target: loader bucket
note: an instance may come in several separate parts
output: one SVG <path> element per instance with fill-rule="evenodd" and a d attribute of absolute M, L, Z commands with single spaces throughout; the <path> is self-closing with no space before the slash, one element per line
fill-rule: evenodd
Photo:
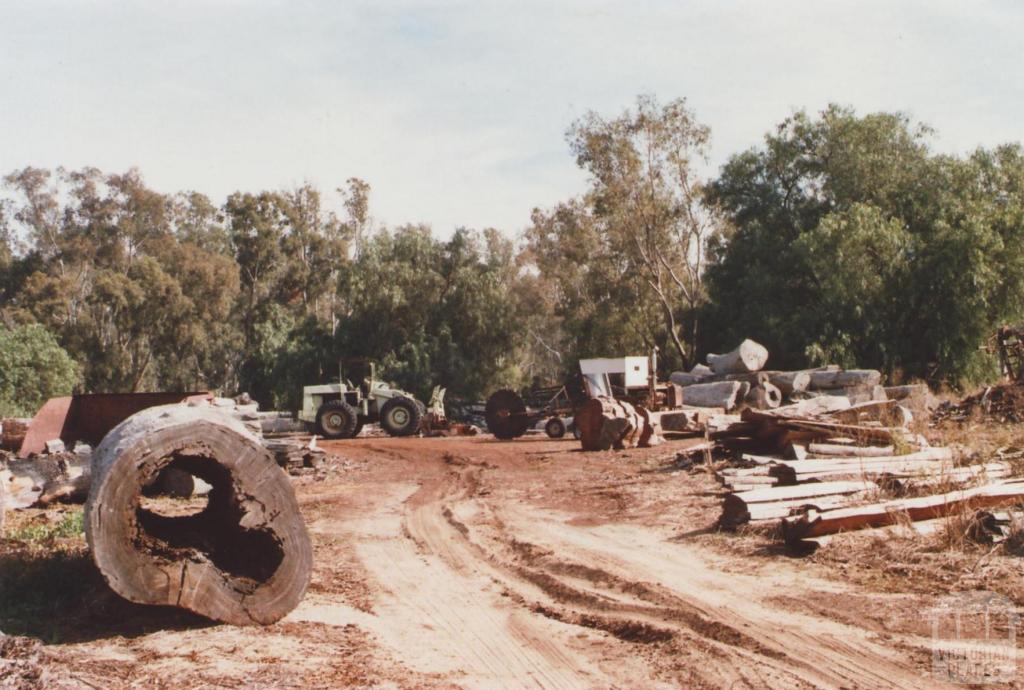
<path fill-rule="evenodd" d="M 18 457 L 26 458 L 29 454 L 43 452 L 47 441 L 60 438 L 69 450 L 79 441 L 96 446 L 109 431 L 133 414 L 150 407 L 213 397 L 208 392 L 159 392 L 146 393 L 86 394 L 51 398 L 40 408 L 32 420 L 18 452 Z"/>

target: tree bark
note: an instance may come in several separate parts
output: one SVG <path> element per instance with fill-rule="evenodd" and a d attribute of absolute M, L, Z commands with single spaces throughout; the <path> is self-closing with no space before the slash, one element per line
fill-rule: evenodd
<path fill-rule="evenodd" d="M 312 571 L 312 546 L 290 483 L 267 450 L 236 418 L 206 404 L 163 406 L 144 410 L 121 423 L 107 435 L 93 455 L 93 480 L 85 511 L 85 532 L 97 566 L 113 590 L 130 601 L 147 604 L 178 606 L 218 621 L 241 625 L 273 623 L 291 611 L 303 597 Z M 165 516 L 142 502 L 143 489 L 157 482 L 162 471 L 169 468 L 183 470 L 213 486 L 203 511 L 184 517 Z"/>

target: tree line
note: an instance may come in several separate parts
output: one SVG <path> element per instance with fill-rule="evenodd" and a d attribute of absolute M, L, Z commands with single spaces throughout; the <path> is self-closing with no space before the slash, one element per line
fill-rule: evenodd
<path fill-rule="evenodd" d="M 423 398 L 438 383 L 454 398 L 480 399 L 494 388 L 560 380 L 583 357 L 644 353 L 657 346 L 666 370 L 692 366 L 708 351 L 728 349 L 747 336 L 768 345 L 773 368 L 834 363 L 882 368 L 894 381 L 915 380 L 958 386 L 992 377 L 994 365 L 978 348 L 1000 323 L 1019 321 L 1024 307 L 1024 158 L 1018 143 L 958 156 L 937 153 L 930 147 L 931 130 L 900 113 L 860 114 L 836 105 L 814 115 L 799 111 L 767 132 L 761 144 L 731 156 L 715 176 L 704 175 L 711 133 L 682 99 L 663 104 L 647 95 L 619 115 L 586 114 L 567 133 L 569 151 L 589 179 L 585 193 L 532 213 L 529 226 L 518 236 L 492 229 L 457 229 L 449 239 L 438 239 L 427 225 L 382 226 L 373 220 L 370 185 L 355 177 L 330 193 L 342 202 L 335 213 L 315 186 L 231 195 L 220 204 L 195 191 L 162 194 L 148 187 L 139 172 L 24 168 L 4 176 L 0 213 L 0 414 L 30 414 L 46 396 L 74 391 L 215 390 L 228 395 L 246 390 L 266 408 L 295 409 L 303 385 L 365 374 L 367 361 L 375 361 L 385 377 Z"/>

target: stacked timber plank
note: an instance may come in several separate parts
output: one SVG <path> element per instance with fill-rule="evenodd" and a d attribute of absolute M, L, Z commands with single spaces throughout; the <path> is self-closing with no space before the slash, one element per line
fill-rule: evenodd
<path fill-rule="evenodd" d="M 724 496 L 719 525 L 731 530 L 743 525 L 779 525 L 786 540 L 796 541 L 847 530 L 885 526 L 899 521 L 929 520 L 961 510 L 1003 506 L 1024 501 L 1024 481 L 1010 480 L 1011 467 L 1006 461 L 959 466 L 950 448 L 928 447 L 926 441 L 907 432 L 896 401 L 870 402 L 851 406 L 847 397 L 822 397 L 770 411 L 745 410 L 735 421 L 719 419 L 711 435 L 723 444 L 742 440 L 745 447 L 760 450 L 740 454 L 736 465 L 718 470 L 717 477 L 729 493 Z"/>

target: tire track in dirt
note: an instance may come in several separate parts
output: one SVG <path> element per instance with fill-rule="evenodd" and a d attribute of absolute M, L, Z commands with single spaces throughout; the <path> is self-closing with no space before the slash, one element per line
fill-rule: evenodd
<path fill-rule="evenodd" d="M 919 688 L 926 682 L 932 687 L 943 687 L 901 663 L 895 654 L 868 640 L 865 631 L 833 621 L 793 613 L 761 604 L 756 591 L 773 587 L 748 576 L 738 576 L 709 568 L 693 549 L 668 544 L 624 526 L 575 527 L 566 524 L 567 520 L 518 505 L 504 504 L 495 510 L 506 531 L 516 534 L 515 540 L 528 540 L 529 547 L 559 554 L 545 565 L 544 558 L 536 559 L 540 566 L 556 573 L 591 568 L 589 579 L 617 589 L 635 585 L 637 595 L 655 605 L 643 612 L 670 624 L 673 619 L 717 642 L 730 642 L 728 630 L 737 632 L 735 652 L 750 661 L 769 666 L 816 687 Z"/>
<path fill-rule="evenodd" d="M 614 688 L 618 683 L 594 670 L 586 658 L 563 643 L 574 633 L 570 627 L 532 615 L 508 599 L 486 569 L 482 568 L 459 547 L 464 538 L 447 520 L 441 500 L 459 480 L 455 474 L 452 478 L 429 478 L 419 487 L 392 484 L 372 498 L 369 515 L 350 520 L 321 520 L 313 526 L 315 532 L 343 532 L 351 536 L 360 562 L 373 580 L 374 598 L 371 616 L 339 602 L 327 600 L 307 601 L 292 618 L 341 625 L 353 622 L 368 630 L 408 667 L 420 672 L 446 676 L 459 685 L 476 688 Z"/>

